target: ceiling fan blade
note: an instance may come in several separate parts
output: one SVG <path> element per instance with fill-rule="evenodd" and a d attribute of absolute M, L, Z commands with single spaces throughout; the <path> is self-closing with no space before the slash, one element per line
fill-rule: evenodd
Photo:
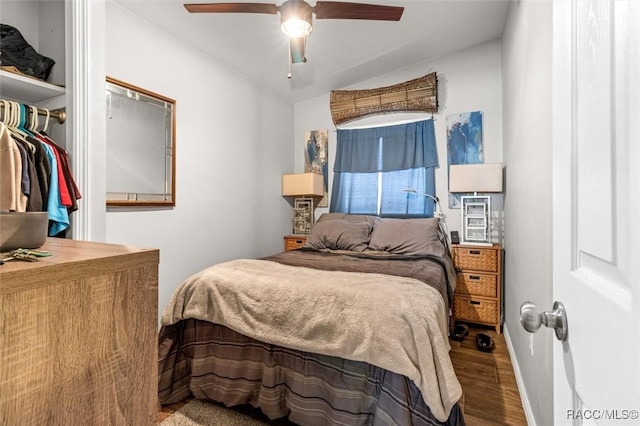
<path fill-rule="evenodd" d="M 368 4 L 339 2 L 325 1 L 318 1 L 315 7 L 315 14 L 317 19 L 355 19 L 372 20 L 395 21 L 399 21 L 404 11 L 404 7 L 400 7 Z"/>
<path fill-rule="evenodd" d="M 277 6 L 274 4 L 258 3 L 196 3 L 192 4 L 184 4 L 184 7 L 191 13 L 252 13 L 277 14 L 278 10 Z"/>

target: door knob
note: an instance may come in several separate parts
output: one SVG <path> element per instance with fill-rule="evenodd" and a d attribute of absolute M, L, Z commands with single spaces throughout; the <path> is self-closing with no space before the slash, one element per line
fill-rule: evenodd
<path fill-rule="evenodd" d="M 566 312 L 564 306 L 561 302 L 555 301 L 553 307 L 553 311 L 547 311 L 543 312 L 539 310 L 535 304 L 531 302 L 524 302 L 521 306 L 520 313 L 521 323 L 524 329 L 531 333 L 537 332 L 542 325 L 554 329 L 558 340 L 563 341 L 567 339 L 567 323 Z"/>

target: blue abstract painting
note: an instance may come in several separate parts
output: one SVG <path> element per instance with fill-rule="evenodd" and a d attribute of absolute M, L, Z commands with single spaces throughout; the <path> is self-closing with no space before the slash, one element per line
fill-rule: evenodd
<path fill-rule="evenodd" d="M 305 132 L 305 172 L 312 172 L 324 175 L 323 176 L 324 196 L 315 207 L 328 207 L 328 179 L 329 175 L 328 170 L 328 129 L 309 131 Z"/>
<path fill-rule="evenodd" d="M 447 144 L 448 166 L 460 164 L 478 164 L 484 162 L 484 156 L 482 136 L 482 113 L 481 111 L 447 115 Z M 448 193 L 449 208 L 460 208 L 460 197 L 466 194 L 456 194 Z"/>

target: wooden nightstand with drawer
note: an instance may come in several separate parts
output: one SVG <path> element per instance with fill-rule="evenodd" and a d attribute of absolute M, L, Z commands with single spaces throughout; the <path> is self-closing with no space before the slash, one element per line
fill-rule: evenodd
<path fill-rule="evenodd" d="M 502 280 L 502 247 L 497 243 L 492 246 L 453 245 L 454 262 L 457 273 L 457 282 L 454 294 L 453 321 L 476 323 L 495 327 L 497 333 L 501 332 Z"/>
<path fill-rule="evenodd" d="M 305 243 L 308 236 L 306 235 L 288 235 L 284 237 L 284 247 L 285 251 L 295 250 L 303 246 Z"/>

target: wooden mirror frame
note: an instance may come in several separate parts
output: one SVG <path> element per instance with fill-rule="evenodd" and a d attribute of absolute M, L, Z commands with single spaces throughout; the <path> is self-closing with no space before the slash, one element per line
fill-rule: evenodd
<path fill-rule="evenodd" d="M 160 106 L 164 105 L 165 112 L 168 108 L 171 115 L 170 123 L 171 129 L 166 128 L 167 119 L 164 120 L 165 125 L 164 129 L 165 139 L 162 143 L 162 147 L 165 151 L 163 168 L 165 173 L 164 192 L 152 192 L 146 193 L 127 190 L 110 188 L 109 173 L 110 160 L 107 158 L 107 189 L 106 203 L 107 207 L 150 206 L 175 207 L 176 141 L 176 101 L 172 99 L 111 77 L 106 76 L 107 102 L 107 157 L 109 156 L 110 141 L 108 121 L 111 117 L 110 102 L 114 87 L 126 93 L 127 97 L 139 101 L 145 101 L 151 104 Z M 166 139 L 168 135 L 172 139 L 169 145 Z M 140 166 L 132 163 L 131 167 L 135 168 Z M 126 162 L 126 156 L 122 156 L 122 160 Z M 138 159 L 134 158 L 133 163 Z M 126 141 L 134 143 L 136 141 Z M 161 169 L 157 166 L 156 170 Z M 165 175 L 169 172 L 170 176 Z"/>

